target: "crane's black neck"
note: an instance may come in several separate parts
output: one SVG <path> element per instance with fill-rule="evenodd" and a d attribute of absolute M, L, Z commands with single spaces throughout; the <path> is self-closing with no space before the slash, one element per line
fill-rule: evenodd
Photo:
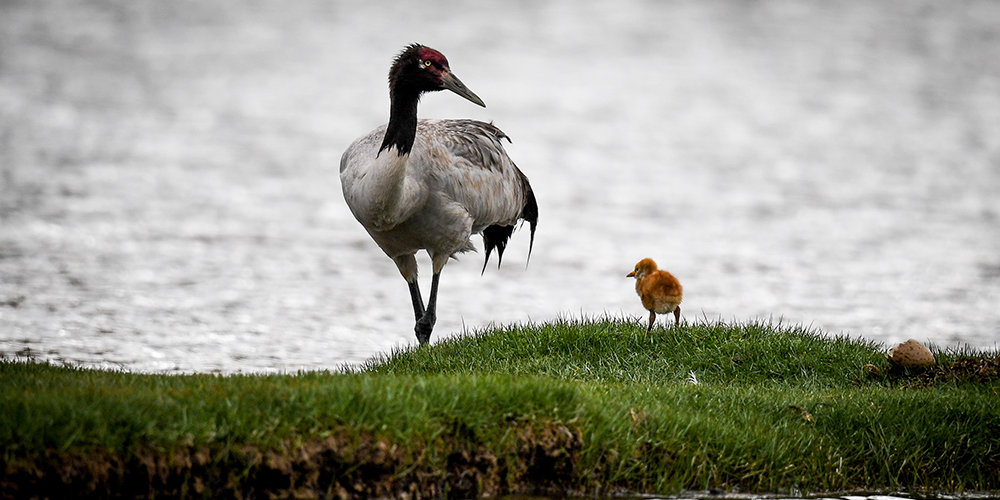
<path fill-rule="evenodd" d="M 407 89 L 394 89 L 391 93 L 391 100 L 390 117 L 383 142 L 379 150 L 379 154 L 383 151 L 395 146 L 398 156 L 409 155 L 415 141 L 417 124 L 417 109 L 420 96 L 420 92 Z"/>

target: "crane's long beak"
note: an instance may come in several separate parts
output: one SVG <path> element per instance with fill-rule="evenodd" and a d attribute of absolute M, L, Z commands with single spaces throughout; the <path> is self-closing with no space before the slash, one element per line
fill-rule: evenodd
<path fill-rule="evenodd" d="M 485 103 L 473 92 L 460 81 L 454 74 L 449 71 L 444 71 L 442 75 L 442 84 L 448 89 L 474 103 L 483 107 L 486 107 Z"/>

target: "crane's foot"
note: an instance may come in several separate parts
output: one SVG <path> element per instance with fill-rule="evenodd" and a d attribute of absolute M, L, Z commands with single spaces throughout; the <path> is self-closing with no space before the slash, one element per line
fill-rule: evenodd
<path fill-rule="evenodd" d="M 426 311 L 424 315 L 417 321 L 414 329 L 417 338 L 420 345 L 424 345 L 428 343 L 434 326 L 436 322 L 436 314 L 432 311 Z"/>

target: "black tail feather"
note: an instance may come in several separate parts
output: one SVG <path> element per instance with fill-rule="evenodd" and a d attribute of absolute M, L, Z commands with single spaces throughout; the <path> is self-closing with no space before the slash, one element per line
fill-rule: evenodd
<path fill-rule="evenodd" d="M 521 219 L 528 222 L 530 230 L 529 251 L 526 261 L 526 268 L 530 259 L 538 216 L 538 206 L 532 189 L 526 176 L 518 170 L 521 180 L 525 195 L 525 203 L 522 209 Z"/>
<path fill-rule="evenodd" d="M 482 233 L 485 249 L 485 258 L 482 273 L 485 273 L 489 258 L 494 248 L 498 251 L 498 269 L 502 262 L 502 256 L 514 229 L 513 225 L 508 226 L 490 225 Z M 538 216 L 538 209 L 536 200 L 527 178 L 518 170 L 522 186 L 525 201 L 519 218 L 529 223 L 530 231 L 530 237 L 528 259 L 530 259 Z"/>
<path fill-rule="evenodd" d="M 482 233 L 485 249 L 485 257 L 483 269 L 481 274 L 485 273 L 489 258 L 494 248 L 496 248 L 498 253 L 498 269 L 502 261 L 502 257 L 508 241 L 513 231 L 514 226 L 505 226 L 493 225 L 486 228 Z"/>

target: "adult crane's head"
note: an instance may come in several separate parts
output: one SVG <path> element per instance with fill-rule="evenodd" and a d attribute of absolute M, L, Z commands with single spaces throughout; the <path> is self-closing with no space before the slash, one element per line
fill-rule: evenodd
<path fill-rule="evenodd" d="M 389 73 L 389 80 L 390 92 L 392 96 L 402 93 L 414 93 L 419 94 L 423 92 L 443 90 L 447 89 L 478 105 L 485 107 L 485 103 L 453 74 L 446 57 L 436 50 L 419 44 L 412 44 L 396 57 Z"/>

